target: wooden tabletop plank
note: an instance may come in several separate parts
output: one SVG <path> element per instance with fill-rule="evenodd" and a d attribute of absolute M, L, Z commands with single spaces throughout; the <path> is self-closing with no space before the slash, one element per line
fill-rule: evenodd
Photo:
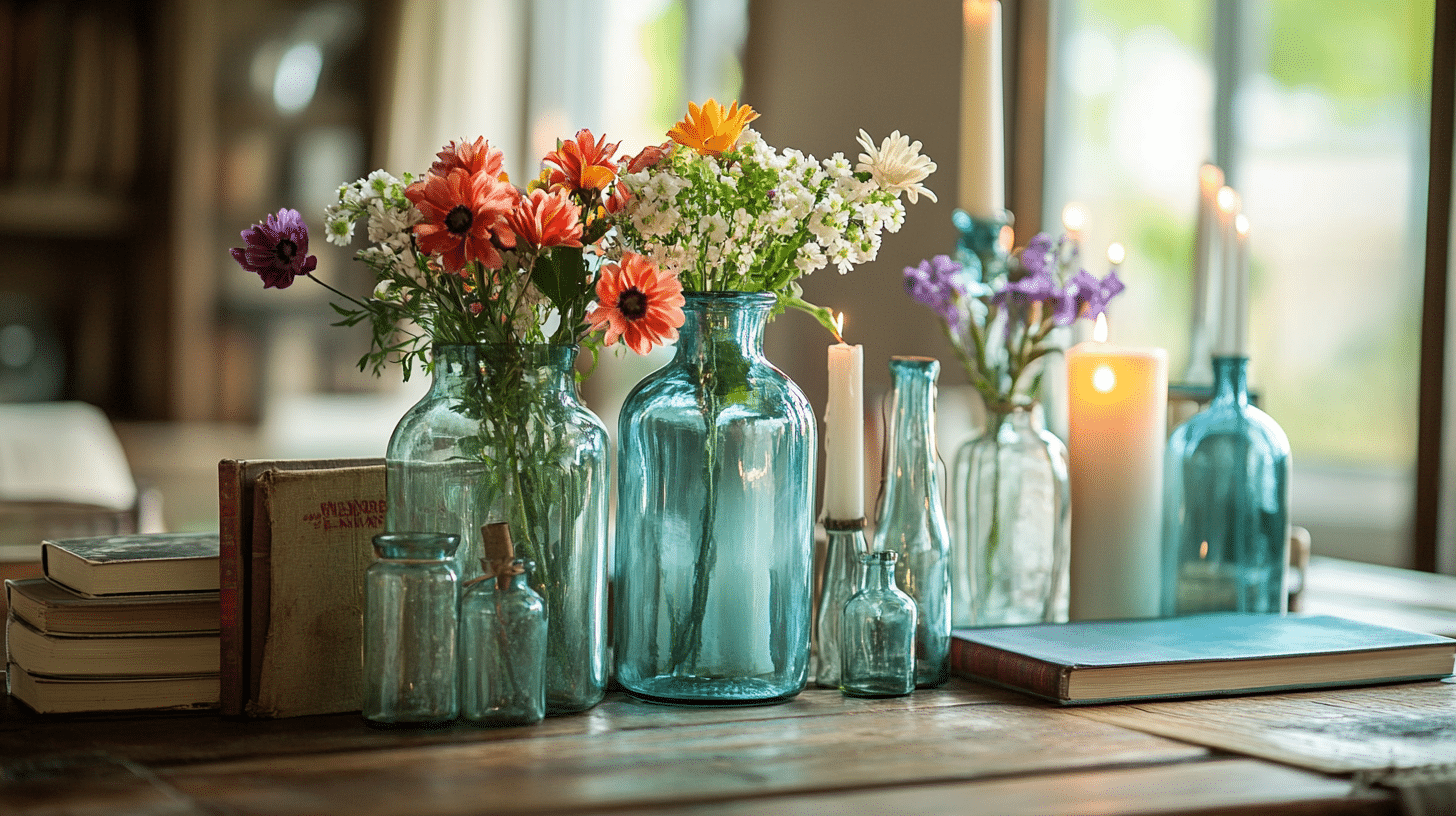
<path fill-rule="evenodd" d="M 1081 771 L 1054 776 L 1026 775 L 956 783 L 757 798 L 736 801 L 610 812 L 619 816 L 815 816 L 830 814 L 895 814 L 899 816 L 944 816 L 948 814 L 996 814 L 1000 816 L 1102 816 L 1190 811 L 1247 816 L 1351 815 L 1360 814 L 1394 816 L 1400 811 L 1393 797 L 1384 792 L 1354 790 L 1351 782 L 1257 760 L 1231 758 L 1204 762 Z"/>
<path fill-rule="evenodd" d="M 242 814 L 316 814 L 325 801 L 334 813 L 369 814 L 408 811 L 417 814 L 492 812 L 556 813 L 598 808 L 722 801 L 744 796 L 971 779 L 1006 774 L 1197 760 L 1210 756 L 1204 748 L 1066 715 L 1055 708 L 1025 705 L 947 706 L 931 712 L 903 708 L 829 716 L 711 723 L 518 740 L 359 751 L 301 757 L 262 758 L 158 769 L 161 779 L 204 805 Z"/>
<path fill-rule="evenodd" d="M 18 816 L 25 814 L 64 814 L 72 816 L 205 816 L 210 813 L 139 765 L 99 754 L 79 754 L 60 758 L 39 759 L 30 763 L 14 762 L 0 778 L 0 813 Z"/>
<path fill-rule="evenodd" d="M 1456 764 L 1456 682 L 1449 678 L 1444 681 L 1298 693 L 1087 707 L 1073 710 L 1078 716 L 1246 755 L 1266 758 L 1330 774 Z"/>

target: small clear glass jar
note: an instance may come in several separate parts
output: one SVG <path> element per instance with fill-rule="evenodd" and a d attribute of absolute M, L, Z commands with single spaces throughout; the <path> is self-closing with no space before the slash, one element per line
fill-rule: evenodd
<path fill-rule="evenodd" d="M 546 707 L 546 687 L 547 611 L 542 598 L 529 585 L 532 562 L 517 558 L 468 587 L 461 604 L 461 717 L 482 725 L 499 726 L 532 724 L 543 719 Z"/>
<path fill-rule="evenodd" d="M 365 571 L 364 660 L 365 691 L 362 715 L 371 722 L 382 724 L 435 724 L 451 721 L 457 716 L 456 662 L 458 579 L 451 560 L 460 542 L 458 535 L 428 532 L 399 532 L 377 535 L 373 541 L 378 560 Z"/>
<path fill-rule="evenodd" d="M 915 635 L 917 614 L 915 601 L 896 587 L 894 566 L 898 556 L 894 551 L 875 551 L 862 555 L 863 574 L 861 588 L 845 605 L 841 622 L 841 690 L 844 695 L 860 697 L 889 697 L 909 695 L 916 687 Z"/>

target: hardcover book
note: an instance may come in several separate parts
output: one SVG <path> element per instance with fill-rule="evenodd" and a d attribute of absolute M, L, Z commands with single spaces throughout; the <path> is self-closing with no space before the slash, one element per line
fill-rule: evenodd
<path fill-rule="evenodd" d="M 52 676 L 149 676 L 217 673 L 218 668 L 218 637 L 213 635 L 83 636 L 68 637 L 42 633 L 12 616 L 7 619 L 7 662 L 17 664 L 33 674 Z"/>
<path fill-rule="evenodd" d="M 313 471 L 368 467 L 378 468 L 382 485 L 383 459 L 332 459 L 248 460 L 226 459 L 219 462 L 220 612 L 221 657 L 220 706 L 222 715 L 239 716 L 245 714 L 253 680 L 262 669 L 253 667 L 253 654 L 262 654 L 265 631 L 254 629 L 253 579 L 254 569 L 254 490 L 260 476 L 271 471 Z M 269 558 L 260 553 L 258 560 L 266 564 Z M 375 497 L 383 501 L 382 486 Z M 268 598 L 271 594 L 265 591 L 261 597 Z"/>
<path fill-rule="evenodd" d="M 44 574 L 52 581 L 85 597 L 168 592 L 218 591 L 219 536 L 214 533 L 160 533 L 46 540 L 41 543 Z"/>
<path fill-rule="evenodd" d="M 1101 621 L 958 629 L 952 633 L 951 666 L 958 675 L 999 685 L 1066 705 L 1181 697 L 1231 695 L 1257 692 L 1414 681 L 1451 676 L 1456 658 L 1456 640 L 1322 615 L 1220 613 L 1161 619 Z"/>
<path fill-rule="evenodd" d="M 209 709 L 217 707 L 218 683 L 216 674 L 162 677 L 84 678 L 61 678 L 36 675 L 13 663 L 7 667 L 6 675 L 9 693 L 37 712 L 41 714 L 114 711 Z"/>
<path fill-rule="evenodd" d="M 217 633 L 219 628 L 219 601 L 217 592 L 185 593 L 166 593 L 88 598 L 77 595 L 43 578 L 5 581 L 7 602 L 12 615 L 44 633 L 78 635 L 109 635 L 175 633 Z"/>

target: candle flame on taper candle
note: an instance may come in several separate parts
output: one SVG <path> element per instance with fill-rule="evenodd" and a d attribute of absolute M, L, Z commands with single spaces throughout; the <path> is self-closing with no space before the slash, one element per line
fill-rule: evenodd
<path fill-rule="evenodd" d="M 1232 215 L 1238 211 L 1240 203 L 1240 198 L 1237 192 L 1231 187 L 1225 186 L 1219 189 L 1216 198 L 1217 205 L 1221 212 L 1225 214 Z"/>
<path fill-rule="evenodd" d="M 1115 242 L 1109 245 L 1107 253 L 1109 263 L 1114 267 L 1122 264 L 1125 259 L 1126 253 L 1124 245 L 1118 242 Z"/>
<path fill-rule="evenodd" d="M 1093 332 L 1093 342 L 1103 343 L 1107 342 L 1108 336 L 1108 324 L 1106 314 L 1104 313 L 1098 315 L 1095 322 Z"/>
<path fill-rule="evenodd" d="M 1075 236 L 1085 229 L 1087 221 L 1087 212 L 1080 204 L 1072 203 L 1065 206 L 1061 216 L 1064 228 Z"/>
<path fill-rule="evenodd" d="M 1241 237 L 1247 237 L 1249 230 L 1249 222 L 1247 216 L 1241 213 L 1236 216 L 1234 223 L 1237 234 Z"/>
<path fill-rule="evenodd" d="M 844 339 L 842 335 L 845 323 L 845 313 L 841 311 L 832 318 L 833 328 L 833 332 L 836 338 L 839 343 L 845 343 Z"/>
<path fill-rule="evenodd" d="M 1221 168 L 1211 163 L 1202 165 L 1199 172 L 1199 181 L 1201 189 L 1210 197 L 1214 196 L 1218 190 L 1224 186 L 1225 176 Z"/>

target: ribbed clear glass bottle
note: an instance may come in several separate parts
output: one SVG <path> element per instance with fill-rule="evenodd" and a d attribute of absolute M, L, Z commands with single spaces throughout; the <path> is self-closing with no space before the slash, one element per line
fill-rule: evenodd
<path fill-rule="evenodd" d="M 460 542 L 457 535 L 436 533 L 396 532 L 374 537 L 377 559 L 365 572 L 364 639 L 363 659 L 365 687 L 363 717 L 378 724 L 431 724 L 451 721 L 457 716 L 456 654 L 458 581 L 451 559 Z"/>
<path fill-rule="evenodd" d="M 1246 356 L 1214 356 L 1214 396 L 1208 407 L 1179 426 L 1169 437 L 1164 466 L 1162 613 L 1167 616 L 1219 611 L 1279 613 L 1287 610 L 1286 576 L 1289 558 L 1288 478 L 1290 451 L 1288 439 L 1275 421 L 1248 401 Z"/>
<path fill-rule="evenodd" d="M 921 357 L 891 357 L 892 390 L 882 502 L 875 531 L 873 550 L 896 552 L 902 567 L 895 573 L 899 587 L 917 603 L 917 621 L 915 643 L 917 685 L 923 688 L 944 684 L 949 674 L 950 614 L 949 550 L 950 538 L 942 506 L 935 443 L 935 403 L 939 361 Z"/>

